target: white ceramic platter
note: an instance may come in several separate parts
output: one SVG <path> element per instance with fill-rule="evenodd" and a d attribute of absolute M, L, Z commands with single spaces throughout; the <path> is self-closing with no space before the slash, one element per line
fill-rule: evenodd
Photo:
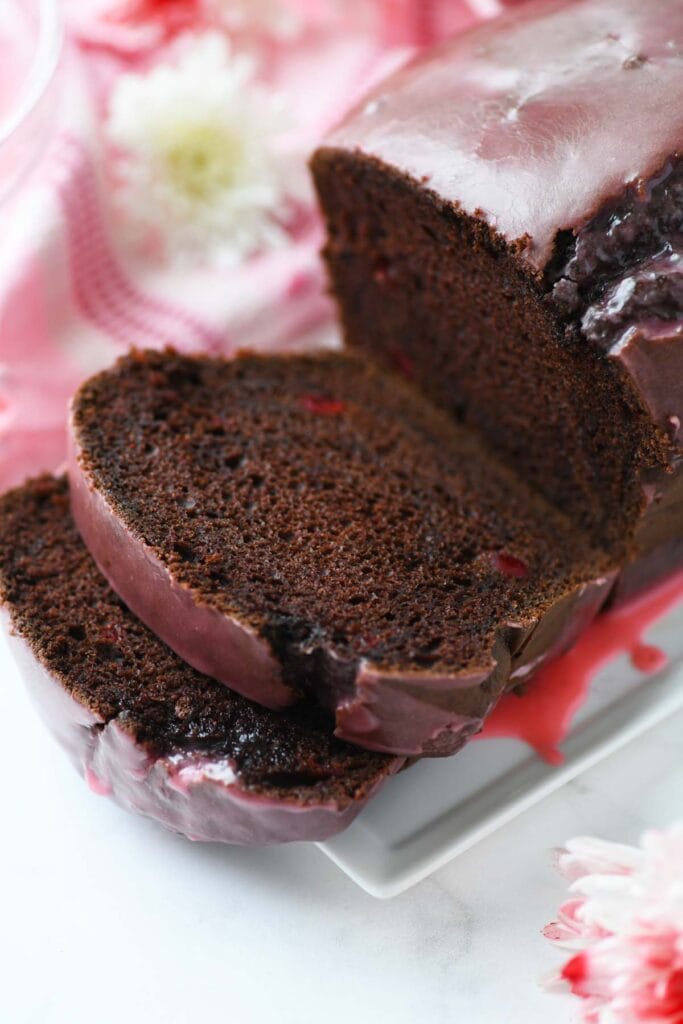
<path fill-rule="evenodd" d="M 455 758 L 423 761 L 391 780 L 348 830 L 319 848 L 368 893 L 379 898 L 393 897 L 417 883 L 577 775 L 683 706 L 683 605 L 648 631 L 646 639 L 668 652 L 671 668 L 658 676 L 644 676 L 636 671 L 625 656 L 614 661 L 595 678 L 588 701 L 578 714 L 570 734 L 562 748 L 566 760 L 559 768 L 546 764 L 525 745 L 515 740 L 484 740 L 472 742 Z"/>

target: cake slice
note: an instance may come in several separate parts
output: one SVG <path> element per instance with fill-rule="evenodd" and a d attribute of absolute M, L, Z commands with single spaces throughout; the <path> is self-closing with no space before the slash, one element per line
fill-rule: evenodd
<path fill-rule="evenodd" d="M 312 163 L 329 230 L 326 254 L 348 343 L 399 368 L 457 420 L 476 429 L 527 481 L 620 560 L 640 559 L 620 583 L 621 592 L 643 584 L 683 558 L 683 119 L 683 4 L 662 0 L 543 0 L 523 5 L 456 38 L 388 79 L 333 133 Z"/>
<path fill-rule="evenodd" d="M 0 598 L 10 625 L 12 647 L 27 684 L 46 723 L 95 790 L 194 839 L 244 844 L 324 839 L 346 827 L 381 784 L 400 767 L 402 760 L 360 750 L 333 738 L 327 715 L 305 703 L 280 715 L 249 702 L 187 666 L 129 612 L 104 581 L 80 539 L 70 516 L 67 481 L 43 477 L 0 497 Z"/>
<path fill-rule="evenodd" d="M 72 507 L 77 526 L 100 568 L 127 606 L 188 663 L 251 699 L 278 709 L 306 697 L 334 712 L 336 736 L 372 749 L 410 755 L 442 755 L 454 752 L 477 729 L 504 689 L 524 678 L 546 658 L 569 644 L 610 593 L 609 565 L 561 515 L 507 470 L 477 438 L 430 405 L 403 380 L 349 355 L 241 357 L 233 361 L 147 352 L 135 353 L 83 385 L 73 401 L 71 423 L 73 450 L 70 466 Z"/>

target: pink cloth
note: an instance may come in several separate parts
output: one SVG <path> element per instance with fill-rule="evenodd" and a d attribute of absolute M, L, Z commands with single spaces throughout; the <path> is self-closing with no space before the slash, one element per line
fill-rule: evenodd
<path fill-rule="evenodd" d="M 64 457 L 65 417 L 69 397 L 79 382 L 133 345 L 229 353 L 245 347 L 271 350 L 336 341 L 332 308 L 324 293 L 324 276 L 318 255 L 322 231 L 311 192 L 304 200 L 287 247 L 251 259 L 230 272 L 156 266 L 126 252 L 117 239 L 104 197 L 100 131 L 111 86 L 122 72 L 146 66 L 158 59 L 171 34 L 189 26 L 202 0 L 125 0 L 116 10 L 137 17 L 106 19 L 91 14 L 103 5 L 73 0 L 67 4 L 69 39 L 61 76 L 61 111 L 49 146 L 29 181 L 3 207 L 3 245 L 0 254 L 0 490 L 21 480 L 28 474 L 58 468 Z M 349 4 L 343 0 L 329 0 L 330 5 L 292 0 L 301 28 L 292 36 L 249 39 L 248 44 L 267 48 L 268 81 L 291 98 L 301 125 L 291 144 L 303 164 L 316 142 L 368 85 L 414 52 L 416 48 L 498 11 L 499 0 L 378 0 Z"/>

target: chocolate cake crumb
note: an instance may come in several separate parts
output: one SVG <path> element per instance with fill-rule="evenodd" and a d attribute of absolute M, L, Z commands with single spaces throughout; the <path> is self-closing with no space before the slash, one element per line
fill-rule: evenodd
<path fill-rule="evenodd" d="M 184 755 L 230 760 L 244 790 L 302 806 L 333 801 L 341 809 L 364 798 L 394 769 L 395 759 L 365 751 L 333 738 L 330 715 L 306 703 L 279 714 L 253 704 L 187 666 L 131 614 L 103 580 L 71 521 L 67 480 L 41 477 L 0 498 L 0 598 L 11 617 L 13 629 L 30 647 L 38 660 L 74 700 L 95 714 L 102 724 L 115 722 L 155 759 Z"/>
<path fill-rule="evenodd" d="M 618 559 L 629 553 L 634 529 L 644 507 L 638 468 L 663 463 L 662 445 L 644 412 L 595 350 L 578 342 L 558 319 L 541 283 L 531 274 L 513 243 L 508 247 L 484 222 L 456 209 L 399 172 L 359 153 L 323 148 L 313 164 L 322 204 L 328 215 L 329 238 L 325 250 L 348 344 L 393 368 L 400 362 L 412 366 L 412 378 L 428 397 L 461 423 L 481 432 L 501 458 L 536 489 Z M 384 277 L 378 281 L 375 267 L 386 267 Z"/>
<path fill-rule="evenodd" d="M 236 361 L 147 352 L 133 354 L 83 385 L 74 401 L 73 420 L 80 469 L 132 536 L 143 543 L 197 602 L 244 621 L 270 644 L 290 685 L 334 706 L 352 690 L 358 664 L 446 674 L 490 664 L 497 637 L 507 623 L 531 622 L 573 588 L 604 573 L 607 563 L 566 520 L 504 467 L 476 436 L 427 403 L 409 383 L 348 354 L 287 357 L 240 356 Z"/>
<path fill-rule="evenodd" d="M 665 0 L 579 0 L 559 4 L 528 0 L 416 57 L 382 82 L 330 133 L 311 163 L 328 230 L 325 252 L 348 346 L 394 366 L 397 352 L 425 394 L 456 418 L 481 433 L 501 458 L 620 562 L 650 557 L 683 536 L 680 496 L 683 485 L 682 443 L 670 430 L 671 417 L 683 416 L 683 249 L 680 236 L 683 195 L 683 64 L 675 42 L 683 34 L 683 5 Z"/>

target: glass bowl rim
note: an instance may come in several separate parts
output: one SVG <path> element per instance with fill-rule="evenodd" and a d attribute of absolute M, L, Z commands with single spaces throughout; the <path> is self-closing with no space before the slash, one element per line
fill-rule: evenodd
<path fill-rule="evenodd" d="M 29 117 L 46 92 L 56 72 L 62 51 L 64 39 L 64 27 L 58 10 L 59 0 L 39 0 L 38 7 L 39 26 L 35 50 L 30 66 L 22 84 L 17 103 L 6 117 L 0 121 L 0 148 Z"/>

